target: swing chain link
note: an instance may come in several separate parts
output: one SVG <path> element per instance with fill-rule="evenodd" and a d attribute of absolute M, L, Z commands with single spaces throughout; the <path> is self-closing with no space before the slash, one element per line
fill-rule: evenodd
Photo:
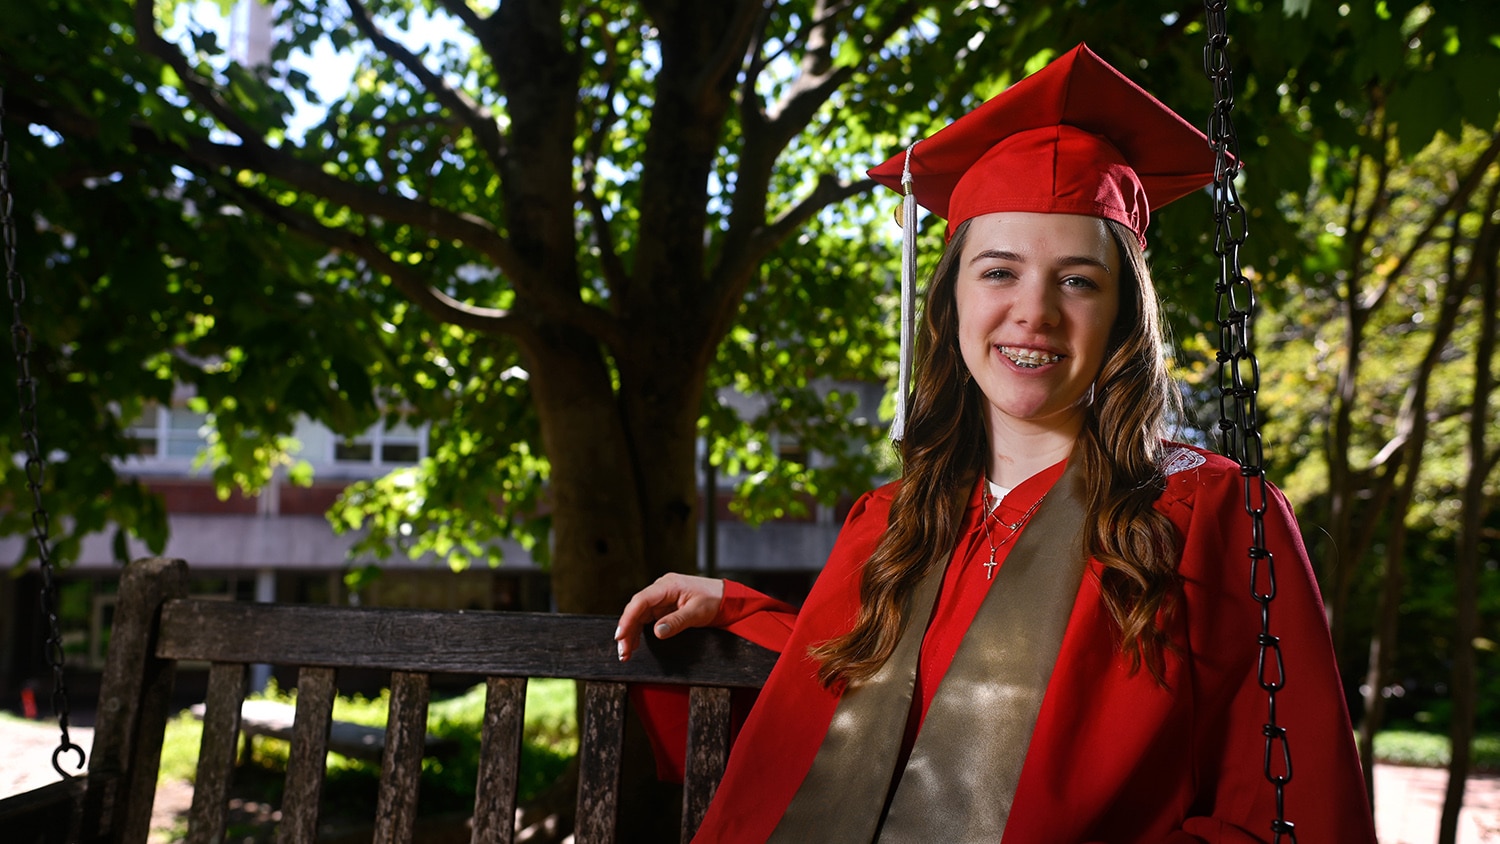
<path fill-rule="evenodd" d="M 1259 650 L 1257 679 L 1268 700 L 1268 716 L 1262 730 L 1265 741 L 1263 767 L 1265 779 L 1275 788 L 1276 818 L 1270 823 L 1276 844 L 1297 841 L 1294 824 L 1285 818 L 1285 787 L 1292 778 L 1291 752 L 1286 730 L 1277 720 L 1277 693 L 1286 686 L 1284 658 L 1279 638 L 1271 634 L 1271 607 L 1277 591 L 1274 555 L 1266 548 L 1264 518 L 1269 500 L 1256 401 L 1260 378 L 1258 365 L 1251 342 L 1256 301 L 1250 281 L 1241 268 L 1239 251 L 1247 236 L 1247 216 L 1235 183 L 1240 167 L 1238 143 L 1231 115 L 1234 104 L 1232 72 L 1227 51 L 1229 39 L 1226 20 L 1227 0 L 1205 0 L 1207 43 L 1204 50 L 1204 71 L 1212 86 L 1214 103 L 1206 132 L 1215 155 L 1213 191 L 1215 230 L 1213 251 L 1219 262 L 1215 318 L 1221 334 L 1217 359 L 1219 367 L 1220 452 L 1239 461 L 1244 482 L 1244 506 L 1252 525 L 1252 544 L 1248 550 L 1251 596 L 1260 605 L 1261 628 L 1256 640 Z"/>
<path fill-rule="evenodd" d="M 37 415 L 37 386 L 30 367 L 32 336 L 22 317 L 22 309 L 26 296 L 25 282 L 17 266 L 16 227 L 13 212 L 13 196 L 10 185 L 9 144 L 5 131 L 4 89 L 0 87 L 0 226 L 3 230 L 7 288 L 13 307 L 12 342 L 16 357 L 20 416 L 26 452 L 25 473 L 33 501 L 32 524 L 42 581 L 40 596 L 41 609 L 47 623 L 45 655 L 53 675 L 52 704 L 60 729 L 59 743 L 52 755 L 52 767 L 66 780 L 73 776 L 62 767 L 61 758 L 67 752 L 76 752 L 79 771 L 84 767 L 86 756 L 83 749 L 71 741 L 69 734 L 70 707 L 64 672 L 65 660 L 57 608 L 58 598 L 49 538 L 49 515 L 41 501 L 47 465 L 41 451 Z"/>

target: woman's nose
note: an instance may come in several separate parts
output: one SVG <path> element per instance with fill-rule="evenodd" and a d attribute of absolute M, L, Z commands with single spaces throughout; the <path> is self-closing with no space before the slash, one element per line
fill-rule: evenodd
<path fill-rule="evenodd" d="M 1055 326 L 1060 318 L 1060 310 L 1056 292 L 1049 284 L 1026 284 L 1019 287 L 1011 309 L 1012 318 L 1018 323 L 1035 329 Z"/>

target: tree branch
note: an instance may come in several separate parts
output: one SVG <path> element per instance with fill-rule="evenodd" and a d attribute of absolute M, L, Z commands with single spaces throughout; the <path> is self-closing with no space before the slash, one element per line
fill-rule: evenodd
<path fill-rule="evenodd" d="M 319 163 L 302 160 L 283 150 L 271 147 L 187 62 L 183 54 L 155 32 L 152 0 L 136 0 L 137 38 L 149 52 L 175 70 L 188 94 L 240 138 L 240 146 L 215 143 L 204 138 L 188 139 L 180 149 L 195 162 L 210 166 L 253 170 L 284 181 L 295 188 L 345 205 L 354 210 L 461 239 L 488 255 L 502 272 L 515 278 L 518 259 L 490 222 L 476 215 L 461 213 L 347 181 L 325 173 Z"/>
<path fill-rule="evenodd" d="M 808 126 L 818 111 L 861 67 L 856 65 L 834 66 L 830 54 L 836 39 L 832 36 L 842 13 L 853 5 L 841 0 L 831 6 L 819 5 L 820 14 L 808 34 L 808 48 L 801 63 L 801 72 L 778 102 L 762 115 L 758 96 L 754 96 L 753 82 L 741 104 L 745 152 L 742 156 L 738 185 L 766 185 L 775 160 L 796 135 Z M 878 29 L 869 34 L 869 54 L 873 55 L 897 33 L 909 26 L 921 9 L 921 4 L 907 1 L 893 11 Z M 765 200 L 763 190 L 758 201 Z"/>
<path fill-rule="evenodd" d="M 1491 182 L 1485 205 L 1484 221 L 1471 254 L 1471 267 L 1477 267 L 1478 284 L 1482 285 L 1480 300 L 1483 312 L 1480 316 L 1479 342 L 1475 357 L 1475 388 L 1470 414 L 1480 414 L 1479 418 L 1470 420 L 1472 430 L 1478 432 L 1488 430 L 1485 418 L 1488 414 L 1489 398 L 1500 375 L 1493 368 L 1496 324 L 1500 322 L 1500 296 L 1496 289 L 1500 284 L 1500 222 L 1496 215 L 1500 202 L 1500 179 Z M 1480 478 L 1488 478 L 1500 463 L 1500 446 L 1486 454 L 1484 448 L 1485 437 L 1481 434 L 1471 438 L 1472 460 L 1481 472 Z"/>
<path fill-rule="evenodd" d="M 833 176 L 825 174 L 819 180 L 813 191 L 762 230 L 751 241 L 747 259 L 757 265 L 783 241 L 789 237 L 821 210 L 876 187 L 877 183 L 870 179 L 863 179 L 853 182 L 841 182 Z"/>
<path fill-rule="evenodd" d="M 498 38 L 498 10 L 485 17 L 481 17 L 471 8 L 466 0 L 438 0 L 441 6 L 448 12 L 458 18 L 468 26 L 475 36 L 481 48 L 491 61 L 492 65 L 498 66 L 501 55 L 502 47 Z"/>
<path fill-rule="evenodd" d="M 481 18 L 470 6 L 466 0 L 439 0 L 439 4 L 447 13 L 462 21 L 478 38 L 490 24 L 487 18 Z"/>
<path fill-rule="evenodd" d="M 252 208 L 259 214 L 334 250 L 357 256 L 373 269 L 389 277 L 394 285 L 409 299 L 440 322 L 454 324 L 483 334 L 511 336 L 524 346 L 537 340 L 535 333 L 527 323 L 506 310 L 471 305 L 453 298 L 426 283 L 405 264 L 393 260 L 374 242 L 347 229 L 327 226 L 307 215 L 273 201 L 258 192 L 231 183 L 226 186 L 243 204 Z"/>
<path fill-rule="evenodd" d="M 591 215 L 594 240 L 600 252 L 601 267 L 605 282 L 612 294 L 612 303 L 617 313 L 628 282 L 627 274 L 620 258 L 610 222 L 604 212 L 604 206 L 596 191 L 597 167 L 608 135 L 620 117 L 613 104 L 618 88 L 618 64 L 615 59 L 614 36 L 604 27 L 600 27 L 600 37 L 607 41 L 604 53 L 608 58 L 606 64 L 600 68 L 601 77 L 606 80 L 606 90 L 600 98 L 600 115 L 592 128 L 581 157 L 581 183 L 579 189 L 580 198 Z"/>
<path fill-rule="evenodd" d="M 776 220 L 758 230 L 748 238 L 727 246 L 708 282 L 720 294 L 712 300 L 715 309 L 709 316 L 709 328 L 716 337 L 725 331 L 756 268 L 784 241 L 822 209 L 869 190 L 877 184 L 872 180 L 866 179 L 844 184 L 831 175 L 823 175 L 810 193 Z"/>
<path fill-rule="evenodd" d="M 1398 417 L 1394 435 L 1369 464 L 1375 483 L 1376 500 L 1371 507 L 1371 512 L 1381 511 L 1392 490 L 1397 470 L 1404 467 L 1407 473 L 1404 484 L 1413 485 L 1423 447 L 1432 422 L 1459 415 L 1456 410 L 1431 419 L 1427 409 L 1431 381 L 1452 336 L 1469 289 L 1483 280 L 1477 277 L 1493 271 L 1493 257 L 1500 242 L 1500 228 L 1491 221 L 1500 197 L 1500 181 L 1494 181 L 1485 199 L 1484 221 L 1472 247 L 1470 260 L 1465 271 L 1459 272 L 1457 258 L 1463 236 L 1458 217 L 1462 214 L 1455 203 L 1444 203 L 1454 217 L 1447 243 L 1445 283 L 1441 302 L 1422 361 L 1411 377 Z M 1487 161 L 1475 167 L 1481 174 L 1490 166 Z M 1366 542 L 1372 534 L 1372 525 L 1365 528 Z M 1479 185 L 1467 188 L 1465 201 Z M 1429 238 L 1425 232 L 1418 242 L 1426 242 Z M 1483 408 L 1471 408 L 1470 412 L 1483 412 Z M 1426 231 L 1436 228 L 1435 222 Z"/>
<path fill-rule="evenodd" d="M 304 161 L 265 145 L 252 143 L 238 146 L 219 144 L 203 138 L 189 138 L 176 148 L 197 163 L 209 166 L 258 172 L 286 182 L 294 188 L 346 206 L 361 213 L 376 216 L 388 221 L 408 224 L 467 242 L 493 259 L 503 272 L 513 269 L 518 260 L 490 223 L 477 215 L 449 210 L 424 201 L 408 199 L 370 186 L 351 182 L 326 174 L 317 163 Z"/>
<path fill-rule="evenodd" d="M 808 49 L 801 64 L 802 74 L 770 112 L 763 112 L 754 87 L 754 75 L 748 74 L 741 95 L 742 143 L 729 229 L 709 282 L 712 294 L 705 299 L 710 309 L 704 320 L 716 337 L 726 330 L 755 267 L 786 238 L 823 208 L 870 189 L 874 183 L 864 180 L 845 184 L 825 174 L 810 194 L 773 222 L 766 219 L 768 187 L 776 160 L 791 140 L 809 124 L 820 108 L 861 66 L 833 66 L 831 52 L 842 17 L 854 6 L 847 0 L 819 1 L 807 37 Z M 880 48 L 915 19 L 922 6 L 914 2 L 903 2 L 867 38 L 868 55 L 876 55 Z M 757 49 L 749 57 L 750 69 L 765 67 Z"/>
<path fill-rule="evenodd" d="M 745 58 L 747 44 L 751 43 L 769 15 L 770 4 L 761 0 L 741 0 L 728 29 L 714 54 L 704 65 L 689 86 L 693 98 L 706 108 L 719 81 Z"/>
<path fill-rule="evenodd" d="M 802 61 L 803 73 L 791 84 L 783 97 L 769 112 L 770 123 L 782 126 L 778 135 L 783 145 L 796 135 L 839 87 L 860 68 L 854 65 L 834 67 L 829 52 L 834 45 L 833 29 L 843 11 L 853 5 L 847 2 L 840 2 L 827 9 L 820 22 L 809 36 L 809 48 Z M 868 34 L 867 55 L 875 55 L 893 37 L 912 23 L 922 8 L 922 3 L 906 2 L 891 11 L 879 28 Z"/>
<path fill-rule="evenodd" d="M 1363 274 L 1361 267 L 1365 254 L 1364 244 L 1372 234 L 1374 224 L 1384 203 L 1385 189 L 1390 171 L 1389 152 L 1389 125 L 1382 121 L 1382 91 L 1373 85 L 1368 88 L 1374 106 L 1366 117 L 1365 126 L 1373 137 L 1376 154 L 1372 155 L 1376 172 L 1376 185 L 1372 190 L 1369 211 L 1360 218 L 1359 198 L 1365 170 L 1361 165 L 1361 157 L 1356 154 L 1353 160 L 1354 170 L 1344 229 L 1350 233 L 1348 254 L 1350 279 L 1360 278 Z M 1359 308 L 1355 288 L 1351 284 L 1349 298 L 1351 307 Z"/>
<path fill-rule="evenodd" d="M 463 91 L 450 87 L 442 77 L 428 69 L 419 56 L 382 32 L 360 0 L 347 0 L 352 19 L 357 29 L 380 50 L 394 59 L 409 72 L 445 107 L 476 135 L 480 147 L 497 172 L 501 171 L 504 157 L 504 138 L 493 115 L 487 108 L 476 102 Z"/>
<path fill-rule="evenodd" d="M 1432 233 L 1446 216 L 1470 198 L 1483 182 L 1488 169 L 1500 156 L 1500 132 L 1492 135 L 1488 146 L 1475 162 L 1460 184 L 1433 212 L 1377 290 L 1372 292 L 1363 305 L 1369 311 L 1378 306 L 1397 278 L 1402 275 L 1431 237 Z"/>
<path fill-rule="evenodd" d="M 202 138 L 189 138 L 180 145 L 163 138 L 150 126 L 136 121 L 130 127 L 130 141 L 136 149 L 169 155 L 208 167 L 257 172 L 283 179 L 295 187 L 366 214 L 390 221 L 407 223 L 442 236 L 467 242 L 491 260 L 498 271 L 515 281 L 512 268 L 520 264 L 506 240 L 497 236 L 484 219 L 378 192 L 368 187 L 326 176 L 314 166 L 267 148 L 258 149 L 214 143 Z M 621 341 L 619 324 L 603 309 L 552 291 L 516 285 L 529 301 L 558 319 L 600 338 L 602 342 L 617 343 Z M 86 116 L 37 102 L 12 99 L 6 104 L 10 114 L 79 137 L 97 137 L 99 127 Z M 255 207 L 294 229 L 317 237 L 317 241 L 362 255 L 343 241 L 332 241 L 322 231 L 305 229 L 303 222 L 286 216 L 288 209 L 226 178 L 218 180 Z M 262 167 L 258 153 L 269 154 L 279 167 Z M 458 323 L 479 330 L 484 330 L 461 319 Z M 427 294 L 417 292 L 413 301 L 427 298 Z"/>
<path fill-rule="evenodd" d="M 713 276 L 722 280 L 734 276 L 734 264 L 761 258 L 821 208 L 870 188 L 865 182 L 842 185 L 831 179 L 821 179 L 812 193 L 779 220 L 768 223 L 765 218 L 768 184 L 777 158 L 794 137 L 811 122 L 816 113 L 860 67 L 832 65 L 831 50 L 836 39 L 832 36 L 845 12 L 853 6 L 845 0 L 828 3 L 820 1 L 807 36 L 808 50 L 802 62 L 802 74 L 769 113 L 762 112 L 752 77 L 747 78 L 741 97 L 742 146 L 736 182 L 737 187 L 726 244 Z M 918 3 L 906 2 L 893 11 L 870 37 L 870 55 L 913 21 L 921 8 Z M 757 52 L 751 58 L 751 68 L 762 66 Z M 720 300 L 721 307 L 733 307 L 733 302 Z"/>
<path fill-rule="evenodd" d="M 155 28 L 154 0 L 136 0 L 134 8 L 137 40 L 146 53 L 157 58 L 166 64 L 176 73 L 192 100 L 202 106 L 227 129 L 247 144 L 260 141 L 260 132 L 252 126 L 203 79 L 190 65 L 181 51 L 160 37 Z"/>
<path fill-rule="evenodd" d="M 524 319 L 510 310 L 471 305 L 460 301 L 431 286 L 405 264 L 393 260 L 374 243 L 345 229 L 328 227 L 252 193 L 246 197 L 246 204 L 254 206 L 259 213 L 329 247 L 358 257 L 372 269 L 388 277 L 396 288 L 407 298 L 437 320 L 493 336 L 503 335 L 511 338 L 529 355 L 535 355 L 538 348 L 546 342 L 530 320 Z M 618 336 L 602 334 L 601 342 L 618 342 Z"/>

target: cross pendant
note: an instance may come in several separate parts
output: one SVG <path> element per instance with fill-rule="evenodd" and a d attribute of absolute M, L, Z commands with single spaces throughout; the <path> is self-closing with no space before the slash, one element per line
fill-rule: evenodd
<path fill-rule="evenodd" d="M 986 580 L 992 580 L 994 569 L 997 564 L 995 558 L 996 550 L 991 547 L 989 560 L 984 565 L 986 569 Z"/>

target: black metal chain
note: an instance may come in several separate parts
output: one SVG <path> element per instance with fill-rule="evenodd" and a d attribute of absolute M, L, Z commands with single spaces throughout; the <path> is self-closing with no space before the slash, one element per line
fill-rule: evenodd
<path fill-rule="evenodd" d="M 52 766 L 64 778 L 72 777 L 61 765 L 61 756 L 70 751 L 77 752 L 78 770 L 83 768 L 86 757 L 83 749 L 71 741 L 69 734 L 70 709 L 64 673 L 65 659 L 58 615 L 54 565 L 50 554 L 49 515 L 42 503 L 41 492 L 45 481 L 46 464 L 41 451 L 36 411 L 37 397 L 36 383 L 30 372 L 31 333 L 22 319 L 22 307 L 26 297 L 26 287 L 16 262 L 16 227 L 12 211 L 13 199 L 9 178 L 9 146 L 5 131 L 4 89 L 0 87 L 0 226 L 3 230 L 7 285 L 13 308 L 12 342 L 16 357 L 18 378 L 19 412 L 27 457 L 25 465 L 27 484 L 33 499 L 32 522 L 42 580 L 40 595 L 41 609 L 48 625 L 45 643 L 45 655 L 53 674 L 52 703 L 60 728 L 59 744 L 52 754 Z"/>
<path fill-rule="evenodd" d="M 1256 302 L 1250 282 L 1241 269 L 1239 251 L 1247 236 L 1246 212 L 1234 183 L 1240 167 L 1237 140 L 1231 116 L 1234 103 L 1232 73 L 1227 51 L 1226 0 L 1205 0 L 1207 39 L 1204 54 L 1204 70 L 1213 88 L 1214 103 L 1206 131 L 1215 154 L 1214 187 L 1215 253 L 1220 266 L 1215 317 L 1221 332 L 1218 354 L 1221 451 L 1239 462 L 1244 483 L 1244 505 L 1252 525 L 1252 544 L 1248 550 L 1251 595 L 1261 608 L 1257 678 L 1268 699 L 1268 718 L 1262 729 L 1265 740 L 1263 774 L 1275 790 L 1276 816 L 1270 826 L 1277 844 L 1285 837 L 1295 844 L 1294 824 L 1285 818 L 1285 788 L 1292 778 L 1292 762 L 1286 729 L 1277 723 L 1277 694 L 1287 684 L 1280 641 L 1271 632 L 1271 607 L 1276 594 L 1275 560 L 1265 543 L 1264 517 L 1268 500 L 1256 399 L 1260 372 L 1251 342 Z"/>

